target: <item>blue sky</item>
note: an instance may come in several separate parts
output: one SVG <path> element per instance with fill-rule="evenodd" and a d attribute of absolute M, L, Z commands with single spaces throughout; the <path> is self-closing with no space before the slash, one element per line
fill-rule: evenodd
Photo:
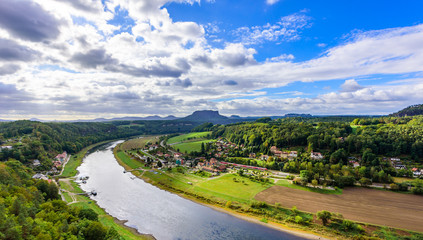
<path fill-rule="evenodd" d="M 170 115 L 184 116 L 196 110 L 213 109 L 227 115 L 235 114 L 245 116 L 282 115 L 287 113 L 336 114 L 388 114 L 409 105 L 423 103 L 423 32 L 422 1 L 374 1 L 251 0 L 236 1 L 222 0 L 47 0 L 30 0 L 24 1 L 4 0 L 0 5 L 0 119 L 38 118 L 45 119 L 66 119 L 127 116 Z"/>

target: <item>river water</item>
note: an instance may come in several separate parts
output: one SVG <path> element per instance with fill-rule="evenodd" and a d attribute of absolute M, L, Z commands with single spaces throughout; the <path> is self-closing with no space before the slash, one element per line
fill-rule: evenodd
<path fill-rule="evenodd" d="M 303 238 L 283 232 L 258 224 L 249 222 L 196 203 L 160 189 L 137 178 L 130 173 L 123 173 L 124 168 L 119 165 L 114 157 L 112 150 L 119 142 L 115 142 L 99 149 L 87 155 L 78 170 L 81 176 L 90 176 L 86 184 L 82 184 L 81 188 L 86 192 L 95 190 L 98 194 L 92 198 L 111 215 L 121 220 L 127 220 L 126 225 L 135 228 L 142 233 L 151 234 L 158 239 L 190 239 L 194 240 L 233 239 L 247 240 L 251 239 L 280 239 L 295 240 Z"/>

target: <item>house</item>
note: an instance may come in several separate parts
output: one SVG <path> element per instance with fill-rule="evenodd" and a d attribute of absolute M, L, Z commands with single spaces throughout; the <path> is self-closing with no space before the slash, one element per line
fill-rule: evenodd
<path fill-rule="evenodd" d="M 40 161 L 37 159 L 36 158 L 33 162 L 33 166 L 36 167 L 41 165 Z"/>
<path fill-rule="evenodd" d="M 413 176 L 418 177 L 422 175 L 423 169 L 422 170 L 416 169 L 418 168 L 414 168 L 412 169 L 413 175 Z"/>
<path fill-rule="evenodd" d="M 354 161 L 355 162 L 352 162 L 354 168 L 360 167 L 360 164 L 358 162 Z"/>
<path fill-rule="evenodd" d="M 255 158 L 256 156 L 256 154 L 254 153 L 250 153 L 249 156 L 249 158 Z"/>
<path fill-rule="evenodd" d="M 269 158 L 269 156 L 267 155 L 263 155 L 259 158 L 261 158 L 261 160 L 266 160 L 266 162 Z"/>
<path fill-rule="evenodd" d="M 220 172 L 222 172 L 226 171 L 227 166 L 225 165 L 222 165 L 218 166 L 217 170 Z"/>
<path fill-rule="evenodd" d="M 323 155 L 319 152 L 314 152 L 312 151 L 310 155 L 310 158 L 313 159 L 318 160 L 323 159 Z"/>
<path fill-rule="evenodd" d="M 181 157 L 183 155 L 180 153 L 174 153 L 173 157 L 176 158 L 176 159 Z"/>
<path fill-rule="evenodd" d="M 67 156 L 67 152 L 65 151 L 61 154 L 59 154 L 55 157 L 56 161 L 60 161 L 62 163 L 66 160 Z"/>
<path fill-rule="evenodd" d="M 292 151 L 289 153 L 289 157 L 293 158 L 297 157 L 298 153 L 297 151 Z"/>
<path fill-rule="evenodd" d="M 0 152 L 4 149 L 10 150 L 14 148 L 11 146 L 0 146 Z"/>
<path fill-rule="evenodd" d="M 62 162 L 60 161 L 53 161 L 53 167 L 57 168 L 56 169 L 61 167 L 62 166 Z"/>
<path fill-rule="evenodd" d="M 39 173 L 36 174 L 31 177 L 34 179 L 48 180 L 48 177 L 43 174 Z"/>
<path fill-rule="evenodd" d="M 211 166 L 212 165 L 216 165 L 218 162 L 215 158 L 211 158 L 210 161 Z"/>
<path fill-rule="evenodd" d="M 270 149 L 270 153 L 271 151 L 274 155 L 276 152 L 277 150 L 278 152 L 278 148 L 276 146 L 272 146 Z"/>

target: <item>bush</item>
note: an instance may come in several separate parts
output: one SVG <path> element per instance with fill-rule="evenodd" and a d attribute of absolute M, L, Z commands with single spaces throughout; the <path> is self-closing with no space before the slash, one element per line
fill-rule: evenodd
<path fill-rule="evenodd" d="M 395 183 L 392 183 L 389 185 L 391 190 L 394 191 L 398 191 L 399 190 L 399 186 Z"/>
<path fill-rule="evenodd" d="M 232 201 L 227 201 L 225 205 L 226 208 L 231 208 L 232 204 Z"/>
<path fill-rule="evenodd" d="M 85 218 L 89 220 L 96 221 L 98 221 L 98 214 L 93 210 L 89 208 L 83 208 L 85 209 L 81 209 L 78 216 L 82 219 Z"/>
<path fill-rule="evenodd" d="M 268 204 L 264 202 L 252 202 L 250 206 L 253 208 L 259 209 L 262 208 L 267 208 L 268 206 Z"/>
<path fill-rule="evenodd" d="M 324 211 L 317 212 L 317 218 L 322 220 L 323 225 L 326 226 L 326 225 L 332 217 L 332 213 L 328 211 L 322 210 Z"/>
<path fill-rule="evenodd" d="M 341 227 L 346 231 L 354 230 L 356 228 L 356 224 L 353 222 L 349 220 L 343 220 Z"/>
<path fill-rule="evenodd" d="M 300 216 L 296 216 L 295 218 L 295 222 L 298 224 L 303 224 L 304 222 L 303 218 Z"/>

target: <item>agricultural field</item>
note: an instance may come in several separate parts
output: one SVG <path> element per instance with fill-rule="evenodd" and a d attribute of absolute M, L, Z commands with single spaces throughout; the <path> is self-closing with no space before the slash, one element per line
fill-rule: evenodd
<path fill-rule="evenodd" d="M 121 148 L 123 150 L 131 150 L 135 149 L 142 148 L 148 143 L 154 143 L 159 142 L 159 137 L 161 136 L 145 136 L 147 137 L 142 137 L 134 139 L 131 139 L 122 143 Z"/>
<path fill-rule="evenodd" d="M 201 150 L 201 144 L 203 143 L 205 144 L 209 142 L 214 142 L 217 140 L 200 140 L 202 141 L 189 142 L 179 143 L 172 146 L 172 148 L 176 150 L 179 149 L 179 152 L 186 153 L 184 152 L 190 153 L 196 151 L 196 152 L 200 152 Z"/>
<path fill-rule="evenodd" d="M 173 144 L 182 142 L 194 139 L 203 139 L 207 137 L 207 135 L 211 134 L 211 132 L 195 132 L 193 133 L 185 134 L 174 137 L 171 138 L 167 140 L 167 144 Z"/>
<path fill-rule="evenodd" d="M 399 228 L 416 231 L 423 232 L 423 196 L 403 194 L 385 191 L 380 191 L 363 188 L 346 188 L 341 195 L 331 194 L 323 194 L 280 186 L 274 186 L 259 193 L 255 196 L 256 200 L 266 202 L 270 204 L 279 203 L 284 207 L 289 208 L 296 206 L 299 210 L 314 213 L 318 211 L 325 210 L 332 212 L 341 213 L 346 219 Z"/>
<path fill-rule="evenodd" d="M 256 194 L 268 188 L 274 184 L 265 184 L 251 181 L 250 179 L 245 177 L 241 177 L 235 174 L 227 174 L 220 177 L 204 181 L 196 185 L 194 189 L 195 191 L 217 196 L 227 200 L 243 202 L 248 202 L 253 199 Z"/>

